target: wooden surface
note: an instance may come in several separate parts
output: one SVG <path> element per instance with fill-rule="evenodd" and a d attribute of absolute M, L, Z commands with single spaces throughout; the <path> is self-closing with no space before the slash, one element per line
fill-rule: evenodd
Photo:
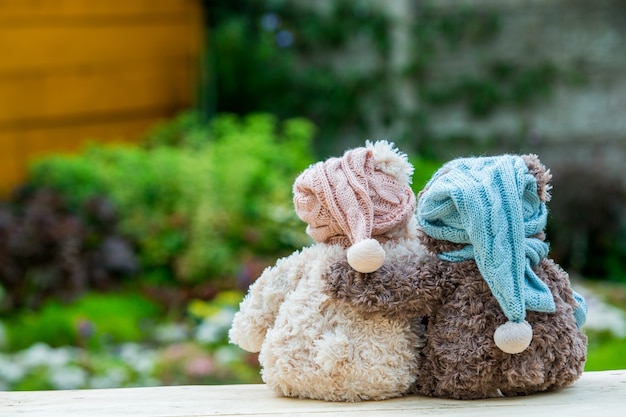
<path fill-rule="evenodd" d="M 518 416 L 583 417 L 626 417 L 626 370 L 587 373 L 574 385 L 559 391 L 523 397 L 468 401 L 447 400 L 414 396 L 384 401 L 355 403 L 334 403 L 276 397 L 265 385 L 188 386 L 70 391 L 0 392 L 0 416 L 92 417 L 113 416 L 167 416 L 171 417 L 194 416 L 333 416 L 337 417 L 376 416 L 449 416 L 514 417 Z"/>
<path fill-rule="evenodd" d="M 203 26 L 200 0 L 0 0 L 0 125 L 0 194 L 24 178 L 29 160 L 50 152 L 75 152 L 89 141 L 135 141 L 157 121 L 169 117 L 193 104 L 196 95 L 200 56 L 203 46 Z"/>

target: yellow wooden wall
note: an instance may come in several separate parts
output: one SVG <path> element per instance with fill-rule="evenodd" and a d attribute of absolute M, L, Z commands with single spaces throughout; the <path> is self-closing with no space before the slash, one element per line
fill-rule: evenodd
<path fill-rule="evenodd" d="M 24 178 L 29 161 L 46 153 L 78 151 L 87 141 L 135 141 L 154 123 L 192 105 L 196 94 L 199 58 L 203 45 L 201 8 L 198 0 L 0 0 L 0 193 L 5 193 Z"/>

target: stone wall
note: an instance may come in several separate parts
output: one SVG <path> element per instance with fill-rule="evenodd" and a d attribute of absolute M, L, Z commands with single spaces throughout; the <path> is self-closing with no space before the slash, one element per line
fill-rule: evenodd
<path fill-rule="evenodd" d="M 503 109 L 483 120 L 472 119 L 460 108 L 452 108 L 436 114 L 432 124 L 437 132 L 445 135 L 459 131 L 470 131 L 478 135 L 512 136 L 525 135 L 519 150 L 539 152 L 547 162 L 558 163 L 571 159 L 604 164 L 622 172 L 626 172 L 626 100 L 626 2 L 619 0 L 586 1 L 582 0 L 480 0 L 466 1 L 438 0 L 430 3 L 442 9 L 458 8 L 463 5 L 494 11 L 500 17 L 501 31 L 493 41 L 476 49 L 468 49 L 448 55 L 438 63 L 441 75 L 472 71 L 477 62 L 487 57 L 534 63 L 549 61 L 557 67 L 583 74 L 583 81 L 576 84 L 557 84 L 552 94 L 527 109 Z M 504 150 L 517 151 L 504 146 Z"/>

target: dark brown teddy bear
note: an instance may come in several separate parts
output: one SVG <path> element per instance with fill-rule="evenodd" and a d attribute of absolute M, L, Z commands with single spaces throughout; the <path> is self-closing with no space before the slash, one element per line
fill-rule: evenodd
<path fill-rule="evenodd" d="M 546 223 L 551 174 L 534 155 L 503 155 L 495 157 L 457 159 L 446 164 L 436 173 L 420 194 L 417 212 L 422 242 L 431 254 L 429 260 L 384 265 L 374 273 L 359 273 L 343 261 L 331 266 L 325 291 L 334 299 L 354 305 L 366 312 L 384 312 L 392 317 L 422 317 L 426 324 L 426 345 L 422 351 L 414 392 L 430 396 L 467 399 L 523 395 L 564 387 L 576 381 L 583 372 L 587 340 L 580 328 L 586 319 L 586 307 L 583 299 L 571 289 L 568 274 L 547 257 L 548 249 L 543 231 Z"/>

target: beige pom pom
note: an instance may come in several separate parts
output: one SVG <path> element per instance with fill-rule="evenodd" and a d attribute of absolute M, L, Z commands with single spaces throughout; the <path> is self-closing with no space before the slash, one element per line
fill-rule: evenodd
<path fill-rule="evenodd" d="M 383 265 L 385 257 L 385 253 L 379 242 L 374 239 L 366 239 L 355 244 L 350 247 L 347 252 L 347 259 L 351 267 L 360 272 L 365 273 L 369 273 L 375 271 Z"/>
<path fill-rule="evenodd" d="M 532 339 L 532 328 L 528 322 L 526 321 L 519 323 L 508 321 L 508 322 L 498 327 L 494 334 L 494 339 L 495 343 L 500 349 L 506 353 L 514 354 L 522 352 L 529 346 Z"/>

